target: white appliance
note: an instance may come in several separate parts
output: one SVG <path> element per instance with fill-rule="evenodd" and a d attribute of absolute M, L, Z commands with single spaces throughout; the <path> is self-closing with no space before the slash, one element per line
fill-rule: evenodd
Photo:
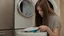
<path fill-rule="evenodd" d="M 29 18 L 27 18 L 22 15 L 24 13 L 20 12 L 20 10 L 21 12 L 20 7 L 17 7 L 21 5 L 21 2 L 24 0 L 15 0 L 15 17 L 14 17 L 15 29 L 18 28 L 24 28 L 34 26 L 34 20 L 33 22 L 34 18 L 34 15 Z M 25 3 L 26 5 L 26 2 L 24 2 Z M 27 16 L 29 15 L 24 15 Z M 29 3 L 27 3 L 27 4 L 28 4 Z M 33 12 L 34 12 L 34 11 L 33 10 Z M 27 11 L 27 13 L 28 13 L 28 12 Z M 21 15 L 21 13 L 22 13 L 22 14 Z"/>
<path fill-rule="evenodd" d="M 38 35 L 38 36 L 42 36 L 43 35 L 43 36 L 48 36 L 46 34 L 48 33 L 44 32 L 43 33 L 30 33 L 28 32 L 27 34 L 26 32 L 22 32 L 23 29 L 22 28 L 33 27 L 35 24 L 34 24 L 34 21 L 35 20 L 34 17 L 35 15 L 31 16 L 30 18 L 27 18 L 23 16 L 21 14 L 19 14 L 20 11 L 18 11 L 18 6 L 20 5 L 18 3 L 24 0 L 15 0 L 15 22 L 14 23 L 15 23 L 15 36 L 30 36 L 31 34 L 32 36 L 37 36 Z M 34 35 L 33 35 L 34 34 Z"/>
<path fill-rule="evenodd" d="M 35 14 L 29 18 L 23 17 L 20 13 L 19 15 L 20 9 L 18 9 L 18 6 L 22 4 L 18 4 L 20 1 L 20 3 L 24 0 L 15 0 L 15 18 L 14 19 L 15 23 L 14 21 L 15 25 L 15 36 L 47 36 L 47 32 L 39 32 L 35 33 L 29 32 L 25 33 L 27 32 L 23 32 L 23 29 L 29 27 L 33 27 L 35 24 L 35 20 L 34 22 L 35 18 Z M 57 8 L 56 3 L 51 1 L 52 5 L 55 5 L 53 7 L 55 12 Z M 31 3 L 31 1 L 34 2 L 35 2 L 34 4 L 33 2 L 34 6 L 37 1 L 37 0 L 36 1 L 36 2 L 33 0 L 30 0 Z M 54 1 L 55 0 L 53 0 L 53 1 Z M 34 11 L 33 12 L 34 14 Z"/>

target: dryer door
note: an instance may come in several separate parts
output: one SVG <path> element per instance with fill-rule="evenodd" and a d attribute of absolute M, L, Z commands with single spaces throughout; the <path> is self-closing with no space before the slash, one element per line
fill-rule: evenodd
<path fill-rule="evenodd" d="M 25 17 L 31 17 L 32 16 L 34 11 L 34 7 L 32 3 L 33 2 L 31 2 L 27 0 L 21 0 L 18 4 L 18 12 Z"/>
<path fill-rule="evenodd" d="M 50 6 L 54 11 L 56 15 L 60 16 L 60 10 L 57 8 L 59 8 L 54 0 L 50 0 L 48 1 L 50 5 Z"/>

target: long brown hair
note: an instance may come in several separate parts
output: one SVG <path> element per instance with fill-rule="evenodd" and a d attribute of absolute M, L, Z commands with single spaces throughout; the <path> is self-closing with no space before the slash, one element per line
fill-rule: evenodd
<path fill-rule="evenodd" d="M 41 25 L 45 25 L 48 26 L 48 14 L 50 13 L 54 14 L 54 12 L 51 12 L 47 9 L 49 9 L 48 6 L 47 2 L 49 1 L 45 0 L 38 0 L 35 6 L 35 15 L 36 13 L 35 18 L 35 26 L 37 26 L 37 27 Z M 37 9 L 37 6 L 40 6 L 41 10 L 42 8 L 43 13 L 43 17 L 40 16 Z"/>

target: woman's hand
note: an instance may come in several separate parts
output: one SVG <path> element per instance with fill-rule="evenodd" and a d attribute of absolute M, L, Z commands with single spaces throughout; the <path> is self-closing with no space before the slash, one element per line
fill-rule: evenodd
<path fill-rule="evenodd" d="M 46 31 L 50 28 L 47 26 L 43 25 L 39 27 L 39 30 L 42 31 Z"/>
<path fill-rule="evenodd" d="M 55 28 L 52 33 L 51 29 L 47 26 L 43 25 L 39 27 L 39 30 L 45 32 L 43 31 L 47 31 L 48 32 L 50 36 L 59 36 L 59 32 L 58 28 Z"/>

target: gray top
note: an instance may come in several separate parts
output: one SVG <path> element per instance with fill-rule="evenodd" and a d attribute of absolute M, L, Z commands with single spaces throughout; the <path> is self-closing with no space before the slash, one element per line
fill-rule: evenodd
<path fill-rule="evenodd" d="M 61 24 L 58 16 L 54 15 L 50 15 L 49 18 L 49 26 L 48 24 L 49 28 L 53 31 L 56 27 L 57 28 L 60 30 L 61 28 Z"/>

